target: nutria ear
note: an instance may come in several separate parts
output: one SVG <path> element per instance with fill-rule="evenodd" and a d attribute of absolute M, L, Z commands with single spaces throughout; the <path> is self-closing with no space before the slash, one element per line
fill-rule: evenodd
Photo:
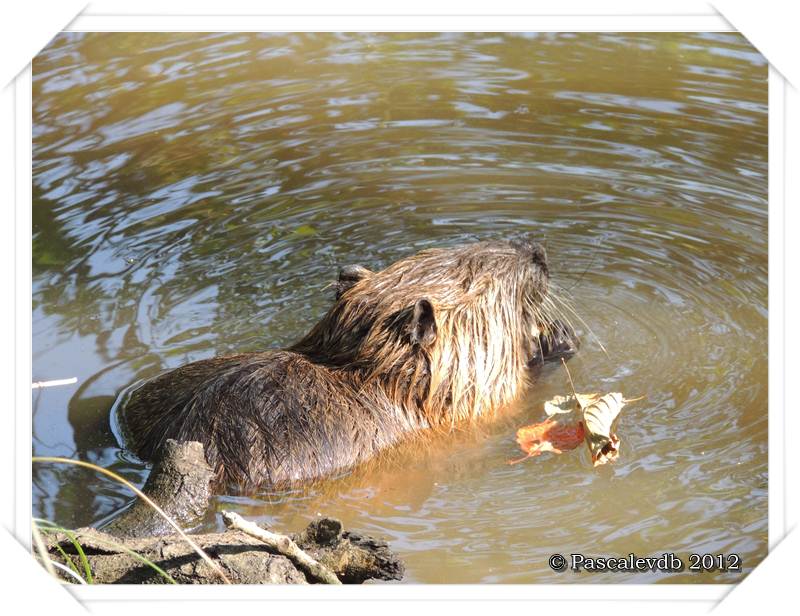
<path fill-rule="evenodd" d="M 364 267 L 359 265 L 348 265 L 340 269 L 337 283 L 336 284 L 336 300 L 340 299 L 341 295 L 361 280 L 372 275 L 371 271 Z"/>
<path fill-rule="evenodd" d="M 435 340 L 437 335 L 437 328 L 434 307 L 428 299 L 418 299 L 414 306 L 410 330 L 410 336 L 413 344 L 419 344 L 425 346 L 432 344 Z"/>

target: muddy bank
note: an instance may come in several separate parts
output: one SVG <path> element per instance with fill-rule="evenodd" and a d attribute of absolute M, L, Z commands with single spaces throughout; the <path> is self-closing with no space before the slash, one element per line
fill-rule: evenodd
<path fill-rule="evenodd" d="M 81 554 L 75 544 L 80 544 L 95 583 L 147 584 L 176 582 L 186 584 L 211 584 L 224 582 L 215 566 L 233 583 L 250 584 L 288 583 L 293 584 L 317 583 L 323 579 L 307 566 L 307 561 L 315 561 L 329 576 L 329 583 L 362 583 L 368 580 L 401 580 L 405 567 L 385 541 L 343 529 L 340 521 L 330 518 L 315 520 L 302 532 L 284 536 L 278 534 L 279 541 L 271 546 L 250 534 L 234 529 L 219 533 L 191 535 L 192 540 L 210 557 L 211 564 L 202 558 L 159 513 L 140 498 L 102 529 L 86 528 L 74 531 L 72 538 L 60 533 L 48 535 L 47 548 L 51 559 L 82 572 Z M 207 464 L 201 443 L 168 440 L 142 491 L 183 529 L 190 528 L 204 516 L 209 503 L 213 473 Z M 303 553 L 303 560 L 292 555 L 298 551 Z M 76 581 L 67 574 L 60 574 L 68 581 Z M 231 514 L 224 514 L 229 525 Z M 280 529 L 266 529 L 274 533 Z"/>
<path fill-rule="evenodd" d="M 95 583 L 112 584 L 151 584 L 168 583 L 167 579 L 139 557 L 149 560 L 180 584 L 218 584 L 224 581 L 179 535 L 137 538 L 122 538 L 89 528 L 75 531 L 75 538 L 85 553 Z M 384 541 L 343 530 L 339 522 L 328 518 L 312 522 L 305 531 L 289 536 L 305 553 L 332 571 L 341 582 L 355 584 L 371 580 L 401 580 L 405 567 Z M 192 535 L 193 539 L 223 571 L 232 583 L 247 584 L 304 584 L 317 582 L 287 557 L 274 551 L 255 538 L 242 532 L 229 530 L 223 533 Z M 78 552 L 71 540 L 63 534 L 53 535 L 47 545 L 50 558 L 69 566 L 64 554 L 80 568 Z M 65 574 L 64 580 L 75 581 Z"/>

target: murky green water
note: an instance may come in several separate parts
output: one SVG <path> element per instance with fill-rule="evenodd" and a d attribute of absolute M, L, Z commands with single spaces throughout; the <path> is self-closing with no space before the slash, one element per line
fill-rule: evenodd
<path fill-rule="evenodd" d="M 767 552 L 767 64 L 743 38 L 733 34 L 421 34 L 234 34 L 74 34 L 59 36 L 33 63 L 33 379 L 79 378 L 78 385 L 34 391 L 34 452 L 80 458 L 108 466 L 141 485 L 149 469 L 121 448 L 110 421 L 114 397 L 131 382 L 185 362 L 224 353 L 285 346 L 303 334 L 327 308 L 338 266 L 354 262 L 377 269 L 420 249 L 532 230 L 546 243 L 556 282 L 571 292 L 576 309 L 608 351 L 607 357 L 582 325 L 585 346 L 569 365 L 579 390 L 619 390 L 647 398 L 624 409 L 618 427 L 623 451 L 617 464 L 593 470 L 583 450 L 506 465 L 517 454 L 515 427 L 542 419 L 541 402 L 569 386 L 558 366 L 543 371 L 537 389 L 510 418 L 485 429 L 462 432 L 423 451 L 401 448 L 384 463 L 294 494 L 220 495 L 217 504 L 294 531 L 320 512 L 341 518 L 348 527 L 386 537 L 408 563 L 407 580 L 418 582 L 721 582 L 738 580 L 742 574 L 552 573 L 546 559 L 556 551 L 610 556 L 737 552 L 748 572 Z M 122 489 L 81 469 L 34 467 L 34 513 L 69 526 L 96 524 L 130 500 Z M 220 526 L 212 511 L 205 528 Z"/>

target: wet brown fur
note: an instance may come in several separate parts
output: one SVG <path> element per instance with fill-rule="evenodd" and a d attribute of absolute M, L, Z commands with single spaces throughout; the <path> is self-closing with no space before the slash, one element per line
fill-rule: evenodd
<path fill-rule="evenodd" d="M 301 340 L 286 350 L 249 353 L 198 361 L 163 374 L 135 390 L 123 409 L 123 422 L 130 447 L 142 458 L 151 459 L 168 438 L 201 441 L 220 482 L 242 486 L 279 485 L 323 477 L 363 462 L 412 433 L 428 429 L 449 430 L 458 422 L 491 415 L 518 397 L 528 384 L 530 358 L 542 355 L 541 336 L 553 322 L 547 311 L 548 269 L 544 250 L 536 243 L 496 241 L 420 252 L 376 273 L 353 265 L 340 273 L 336 301 L 319 323 Z"/>

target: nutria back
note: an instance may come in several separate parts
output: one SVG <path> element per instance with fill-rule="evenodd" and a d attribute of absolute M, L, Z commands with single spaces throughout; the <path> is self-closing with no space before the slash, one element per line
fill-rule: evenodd
<path fill-rule="evenodd" d="M 419 252 L 375 273 L 358 265 L 341 270 L 333 305 L 307 335 L 286 350 L 246 353 L 194 362 L 160 375 L 135 390 L 122 410 L 122 422 L 129 447 L 144 459 L 152 459 L 168 439 L 200 441 L 219 482 L 241 486 L 278 485 L 322 477 L 352 467 L 406 437 L 433 429 L 449 430 L 457 423 L 491 415 L 517 398 L 530 383 L 530 361 L 542 361 L 549 353 L 574 350 L 574 333 L 555 318 L 554 305 L 548 296 L 549 272 L 544 248 L 530 241 L 493 241 Z"/>

